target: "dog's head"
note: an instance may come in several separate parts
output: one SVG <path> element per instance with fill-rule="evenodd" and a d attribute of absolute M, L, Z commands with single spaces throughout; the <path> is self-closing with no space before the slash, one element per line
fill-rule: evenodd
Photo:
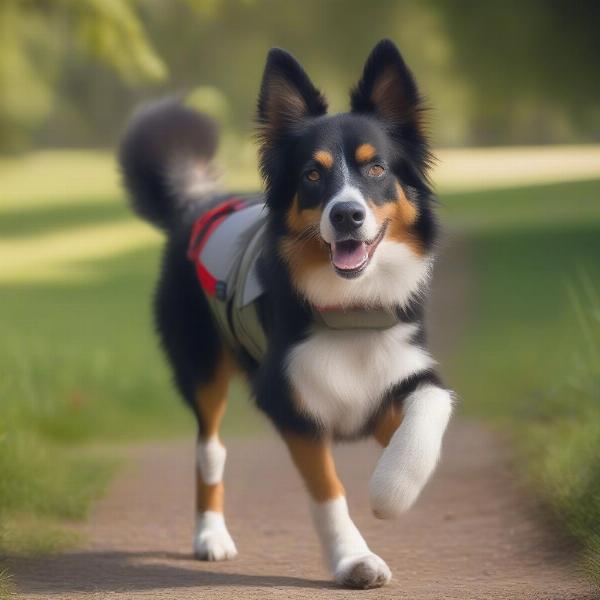
<path fill-rule="evenodd" d="M 268 56 L 258 102 L 258 129 L 261 171 L 267 185 L 267 203 L 277 232 L 278 252 L 288 266 L 294 286 L 311 301 L 318 305 L 395 304 L 404 302 L 425 277 L 429 269 L 435 226 L 426 174 L 430 156 L 423 128 L 423 108 L 415 81 L 394 44 L 385 39 L 376 46 L 367 60 L 361 80 L 352 92 L 350 112 L 328 117 L 326 101 L 294 58 L 283 50 L 273 49 Z"/>

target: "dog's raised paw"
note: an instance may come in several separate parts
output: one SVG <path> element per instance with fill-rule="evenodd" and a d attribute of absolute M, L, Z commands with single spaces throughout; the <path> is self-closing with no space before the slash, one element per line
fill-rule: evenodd
<path fill-rule="evenodd" d="M 195 556 L 198 560 L 211 561 L 219 561 L 233 559 L 237 554 L 237 550 L 234 542 L 226 527 L 222 514 L 218 513 L 205 512 L 199 520 L 196 535 L 194 541 L 194 552 Z"/>
<path fill-rule="evenodd" d="M 335 571 L 335 580 L 341 585 L 352 588 L 365 589 L 381 587 L 389 583 L 391 576 L 391 571 L 385 562 L 378 556 L 372 553 L 363 555 L 347 557 L 340 560 Z"/>
<path fill-rule="evenodd" d="M 373 513 L 378 519 L 391 519 L 396 518 L 411 508 L 420 493 L 422 486 L 413 481 L 408 477 L 400 475 L 393 476 L 381 469 L 377 469 L 370 480 L 369 489 L 370 502 Z"/>

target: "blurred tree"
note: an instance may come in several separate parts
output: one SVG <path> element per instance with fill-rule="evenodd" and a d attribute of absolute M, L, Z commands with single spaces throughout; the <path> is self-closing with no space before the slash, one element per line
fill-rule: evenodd
<path fill-rule="evenodd" d="M 75 53 L 98 62 L 115 71 L 124 82 L 159 81 L 166 77 L 166 67 L 150 45 L 137 14 L 127 0 L 3 0 L 0 4 L 0 150 L 13 149 L 24 144 L 27 134 L 48 114 L 57 98 L 56 84 L 69 54 Z"/>
<path fill-rule="evenodd" d="M 397 42 L 434 109 L 430 114 L 432 137 L 437 144 L 468 144 L 570 142 L 600 139 L 599 37 L 595 31 L 600 15 L 599 0 L 507 0 L 500 2 L 469 0 L 307 0 L 301 2 L 274 0 L 0 0 L 0 148 L 14 148 L 18 142 L 34 145 L 106 146 L 114 143 L 131 109 L 142 100 L 169 93 L 201 89 L 194 98 L 219 116 L 229 130 L 248 133 L 266 53 L 271 46 L 283 46 L 297 56 L 337 110 L 347 107 L 347 91 L 358 77 L 367 53 L 378 39 L 389 36 Z"/>
<path fill-rule="evenodd" d="M 323 87 L 334 109 L 343 109 L 347 104 L 347 91 L 356 81 L 367 53 L 380 38 L 386 36 L 396 39 L 417 74 L 427 95 L 436 99 L 437 113 L 446 118 L 435 118 L 435 129 L 441 139 L 459 142 L 462 138 L 462 83 L 453 77 L 450 61 L 451 56 L 435 14 L 425 4 L 409 0 L 378 0 L 372 5 L 360 0 L 305 0 L 301 3 L 275 0 L 119 0 L 116 4 L 136 7 L 133 13 L 169 69 L 169 80 L 156 87 L 156 79 L 147 78 L 128 85 L 131 78 L 117 75 L 113 62 L 96 50 L 95 35 L 85 36 L 91 43 L 81 44 L 75 27 L 66 34 L 56 33 L 67 17 L 71 22 L 78 17 L 72 12 L 81 0 L 32 0 L 26 5 L 33 7 L 34 16 L 43 13 L 44 21 L 38 29 L 60 47 L 49 55 L 56 58 L 52 68 L 30 54 L 28 63 L 44 86 L 35 96 L 52 98 L 50 112 L 43 122 L 33 112 L 29 121 L 5 119 L 6 112 L 0 106 L 0 122 L 13 122 L 12 130 L 36 145 L 88 145 L 105 146 L 113 143 L 132 107 L 144 99 L 162 94 L 193 90 L 199 86 L 215 91 L 211 94 L 228 100 L 228 108 L 220 113 L 226 118 L 225 125 L 234 131 L 247 133 L 252 121 L 257 91 L 266 54 L 271 46 L 282 46 L 296 54 L 319 85 Z M 60 6 L 60 24 L 49 28 L 46 18 L 47 4 Z M 119 59 L 128 52 L 128 46 L 111 44 Z M 101 9 L 106 2 L 96 0 Z M 47 115 L 47 102 L 41 114 Z M 17 0 L 8 0 L 12 4 L 22 4 Z M 39 32 L 32 38 L 43 39 Z"/>
<path fill-rule="evenodd" d="M 376 42 L 383 37 L 390 37 L 397 41 L 411 66 L 417 74 L 426 94 L 444 106 L 443 112 L 455 123 L 460 119 L 462 84 L 454 83 L 450 50 L 445 42 L 443 31 L 435 13 L 425 3 L 412 0 L 377 0 L 369 4 L 361 0 L 304 0 L 300 2 L 268 0 L 188 0 L 172 3 L 167 11 L 159 1 L 146 3 L 144 15 L 150 35 L 170 68 L 170 88 L 186 90 L 200 84 L 213 86 L 221 90 L 231 103 L 233 120 L 230 124 L 237 129 L 247 129 L 251 122 L 266 54 L 272 46 L 284 47 L 298 57 L 318 86 L 323 88 L 334 110 L 344 110 L 348 104 L 348 90 L 358 79 L 366 56 Z"/>
<path fill-rule="evenodd" d="M 596 0 L 504 0 L 500 2 L 482 2 L 478 0 L 430 0 L 441 16 L 441 22 L 454 50 L 455 66 L 469 86 L 469 102 L 467 106 L 469 142 L 478 144 L 560 142 L 570 137 L 584 141 L 598 140 L 600 136 L 600 37 L 600 2 Z"/>

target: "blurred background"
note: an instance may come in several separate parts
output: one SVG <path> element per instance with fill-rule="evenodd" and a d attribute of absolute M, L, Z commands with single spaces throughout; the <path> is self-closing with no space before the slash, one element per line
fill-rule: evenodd
<path fill-rule="evenodd" d="M 48 552 L 73 544 L 73 532 L 64 524 L 86 517 L 91 501 L 103 491 L 118 463 L 119 443 L 192 434 L 195 425 L 174 392 L 151 325 L 150 299 L 158 268 L 161 236 L 129 215 L 113 157 L 120 133 L 133 109 L 142 101 L 177 92 L 219 120 L 224 135 L 219 159 L 225 186 L 244 190 L 259 187 L 252 133 L 253 113 L 266 51 L 280 45 L 296 55 L 336 110 L 345 110 L 349 88 L 356 82 L 369 49 L 383 36 L 394 39 L 412 68 L 430 105 L 429 130 L 439 159 L 433 174 L 446 236 L 435 282 L 433 342 L 447 380 L 461 398 L 459 414 L 498 426 L 513 442 L 521 475 L 583 549 L 582 560 L 590 573 L 600 573 L 600 68 L 600 3 L 593 0 L 507 0 L 498 3 L 469 0 L 286 1 L 264 0 L 0 0 L 0 553 Z M 253 410 L 240 383 L 227 418 L 225 435 L 256 435 L 269 428 Z"/>

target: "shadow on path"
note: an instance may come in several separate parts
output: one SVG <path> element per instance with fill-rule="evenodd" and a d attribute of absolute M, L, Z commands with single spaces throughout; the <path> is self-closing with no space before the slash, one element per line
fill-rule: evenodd
<path fill-rule="evenodd" d="M 337 587 L 332 582 L 266 574 L 256 575 L 241 573 L 216 571 L 211 569 L 211 563 L 196 561 L 191 554 L 158 552 L 108 552 L 81 552 L 67 553 L 56 557 L 35 559 L 5 559 L 7 566 L 16 573 L 28 573 L 20 580 L 19 589 L 21 593 L 46 594 L 104 592 L 119 592 L 187 588 L 198 588 L 200 594 L 203 587 L 246 587 L 253 588 L 276 587 L 289 587 L 309 589 L 331 589 Z"/>

